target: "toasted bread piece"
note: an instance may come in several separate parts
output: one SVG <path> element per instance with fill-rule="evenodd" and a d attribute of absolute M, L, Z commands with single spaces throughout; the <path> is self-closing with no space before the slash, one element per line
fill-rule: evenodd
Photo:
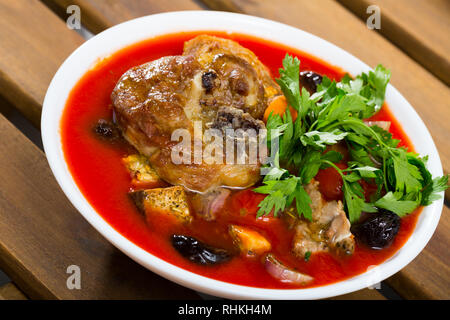
<path fill-rule="evenodd" d="M 160 180 L 155 170 L 150 166 L 148 158 L 146 156 L 138 154 L 132 154 L 122 159 L 132 178 L 132 183 L 135 185 L 156 183 L 160 181 Z"/>
<path fill-rule="evenodd" d="M 174 216 L 178 220 L 183 223 L 191 223 L 192 218 L 186 193 L 183 187 L 179 186 L 172 186 L 174 187 L 149 189 L 132 192 L 130 194 L 139 210 L 148 217 L 153 214 L 164 213 Z"/>

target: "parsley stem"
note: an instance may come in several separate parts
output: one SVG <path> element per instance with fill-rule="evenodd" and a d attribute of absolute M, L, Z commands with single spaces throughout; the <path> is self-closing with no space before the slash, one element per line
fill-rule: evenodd
<path fill-rule="evenodd" d="M 386 192 L 388 192 L 387 178 L 386 171 L 386 163 L 384 155 L 383 157 L 383 180 Z"/>
<path fill-rule="evenodd" d="M 319 120 L 318 119 L 314 121 L 310 127 L 311 128 L 307 131 L 313 131 L 315 126 L 315 124 L 316 126 Z"/>
<path fill-rule="evenodd" d="M 343 120 L 336 123 L 325 128 L 324 131 L 329 131 L 341 125 L 349 124 L 353 124 L 358 125 L 364 128 L 370 132 L 371 134 L 379 144 L 389 149 L 389 147 L 382 141 L 377 133 L 369 126 L 360 121 L 354 120 L 350 120 L 346 119 L 348 120 Z"/>

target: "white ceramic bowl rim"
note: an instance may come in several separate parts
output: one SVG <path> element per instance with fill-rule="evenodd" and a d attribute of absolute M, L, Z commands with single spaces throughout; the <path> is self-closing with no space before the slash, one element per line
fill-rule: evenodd
<path fill-rule="evenodd" d="M 430 239 L 438 223 L 443 205 L 442 199 L 425 208 L 419 218 L 414 232 L 402 248 L 390 259 L 362 274 L 340 282 L 315 288 L 281 290 L 257 288 L 222 282 L 193 273 L 166 262 L 137 246 L 118 232 L 102 218 L 83 196 L 76 184 L 65 161 L 61 143 L 60 120 L 70 91 L 81 77 L 98 62 L 99 58 L 105 57 L 131 44 L 163 34 L 201 30 L 235 32 L 251 35 L 283 44 L 306 52 L 355 75 L 361 72 L 370 70 L 369 66 L 345 51 L 330 43 L 311 34 L 283 24 L 260 18 L 239 14 L 205 11 L 185 11 L 152 15 L 132 20 L 115 26 L 99 34 L 87 41 L 71 54 L 61 66 L 55 75 L 48 89 L 44 102 L 41 123 L 42 136 L 45 152 L 51 168 L 59 184 L 68 198 L 89 223 L 114 245 L 132 259 L 154 272 L 181 285 L 209 294 L 226 298 L 249 299 L 316 299 L 340 295 L 371 286 L 389 277 L 404 267 L 418 255 Z M 389 85 L 386 94 L 386 100 L 394 114 L 420 154 L 429 156 L 428 167 L 433 176 L 443 175 L 442 167 L 437 150 L 429 132 L 416 112 L 406 100 L 393 86 Z"/>

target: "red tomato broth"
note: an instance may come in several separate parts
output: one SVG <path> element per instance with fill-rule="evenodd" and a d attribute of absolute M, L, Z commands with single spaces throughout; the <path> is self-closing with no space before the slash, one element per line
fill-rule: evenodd
<path fill-rule="evenodd" d="M 231 223 L 252 227 L 268 238 L 272 245 L 272 251 L 280 260 L 314 277 L 315 281 L 311 286 L 318 286 L 333 283 L 365 272 L 369 266 L 379 264 L 393 255 L 406 241 L 414 229 L 420 209 L 402 219 L 400 231 L 390 247 L 376 251 L 357 244 L 355 252 L 351 257 L 337 258 L 328 253 L 312 255 L 308 262 L 293 257 L 290 252 L 293 231 L 287 229 L 280 219 L 269 217 L 256 218 L 256 206 L 263 197 L 248 190 L 236 192 L 228 199 L 224 211 L 216 221 L 210 222 L 194 219 L 193 226 L 189 228 L 175 224 L 163 216 L 153 215 L 147 220 L 138 212 L 127 193 L 132 190 L 131 179 L 122 161 L 123 157 L 129 154 L 129 148 L 121 145 L 114 146 L 98 139 L 93 133 L 93 127 L 100 118 L 112 119 L 110 95 L 121 75 L 131 67 L 165 56 L 181 54 L 184 42 L 200 34 L 208 33 L 235 40 L 254 52 L 276 78 L 286 51 L 300 58 L 302 70 L 311 70 L 338 80 L 344 75 L 343 71 L 305 53 L 282 45 L 242 34 L 230 34 L 219 32 L 192 32 L 166 35 L 150 39 L 127 47 L 101 60 L 82 77 L 70 93 L 61 121 L 62 143 L 66 161 L 73 177 L 86 199 L 113 228 L 138 246 L 164 260 L 185 269 L 207 277 L 236 284 L 267 288 L 294 288 L 293 286 L 276 280 L 269 275 L 258 258 L 251 259 L 235 257 L 225 264 L 205 267 L 189 262 L 173 249 L 169 238 L 171 234 L 182 233 L 194 236 L 214 246 L 229 242 L 226 226 Z M 386 106 L 372 119 L 392 121 L 391 130 L 395 138 L 402 140 L 402 144 L 412 150 L 412 145 Z"/>

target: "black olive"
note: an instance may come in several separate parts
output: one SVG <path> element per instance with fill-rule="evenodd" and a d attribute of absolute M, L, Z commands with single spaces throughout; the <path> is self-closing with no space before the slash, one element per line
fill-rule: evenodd
<path fill-rule="evenodd" d="M 317 87 L 322 81 L 322 75 L 316 73 L 312 71 L 304 71 L 300 72 L 300 81 L 301 85 L 307 89 L 311 94 L 317 91 Z"/>
<path fill-rule="evenodd" d="M 202 85 L 206 92 L 206 93 L 210 93 L 214 87 L 214 81 L 217 77 L 217 75 L 216 73 L 212 71 L 207 71 L 209 72 L 205 72 L 202 76 Z"/>
<path fill-rule="evenodd" d="M 384 210 L 378 213 L 371 214 L 360 223 L 352 227 L 352 231 L 360 241 L 373 249 L 381 249 L 390 245 L 392 241 L 398 232 L 400 227 L 400 217 L 396 214 L 386 210 Z"/>
<path fill-rule="evenodd" d="M 184 257 L 195 263 L 203 265 L 211 265 L 224 262 L 229 260 L 231 256 L 226 250 L 222 249 L 214 248 L 201 242 L 196 239 L 192 237 L 181 235 L 172 235 L 172 244 L 175 249 Z"/>
<path fill-rule="evenodd" d="M 100 119 L 97 123 L 94 128 L 95 133 L 100 137 L 111 141 L 120 139 L 121 135 L 119 130 L 115 124 L 109 121 L 102 119 Z"/>

